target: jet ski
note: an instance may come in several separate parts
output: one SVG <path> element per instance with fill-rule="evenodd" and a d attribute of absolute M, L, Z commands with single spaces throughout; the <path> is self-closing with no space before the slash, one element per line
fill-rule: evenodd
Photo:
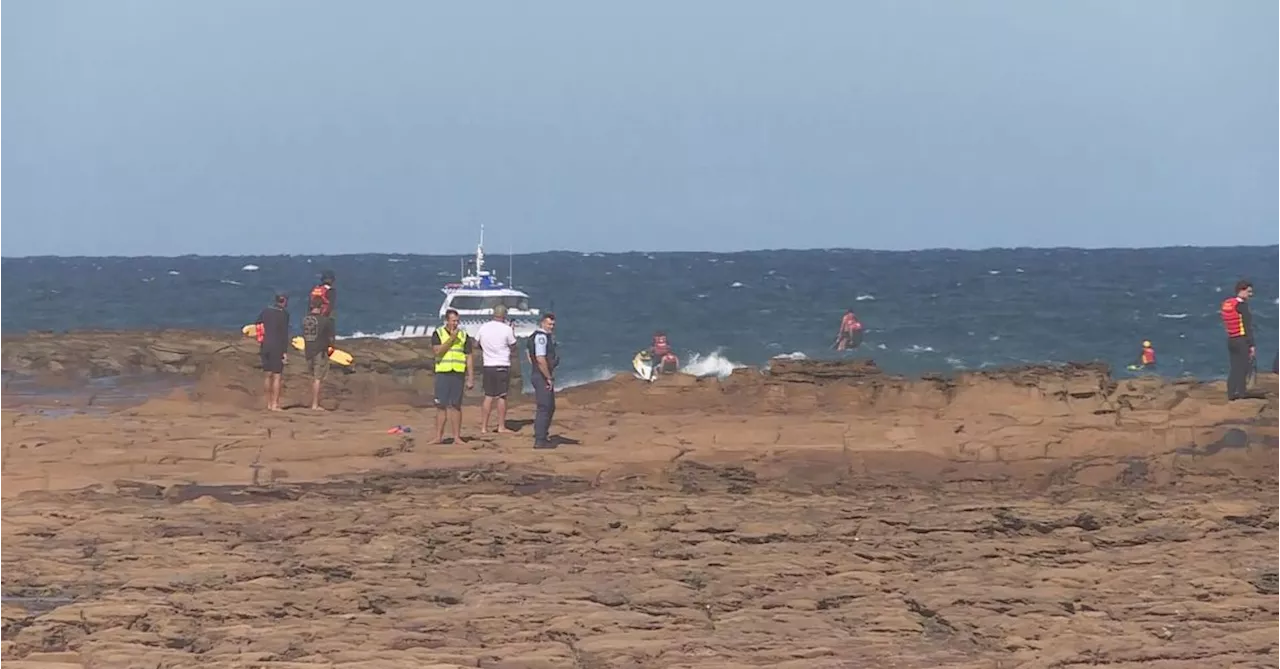
<path fill-rule="evenodd" d="M 637 353 L 633 359 L 633 366 L 635 377 L 643 381 L 652 382 L 656 377 L 658 371 L 652 356 L 648 350 L 642 350 Z"/>

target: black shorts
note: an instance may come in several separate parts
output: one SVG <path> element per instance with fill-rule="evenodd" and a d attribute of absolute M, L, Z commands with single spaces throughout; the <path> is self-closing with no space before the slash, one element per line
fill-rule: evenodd
<path fill-rule="evenodd" d="M 261 366 L 264 371 L 270 373 L 282 373 L 284 368 L 284 352 L 280 351 L 264 350 L 260 351 Z"/>
<path fill-rule="evenodd" d="M 510 371 L 508 367 L 484 367 L 482 373 L 482 386 L 484 396 L 494 398 L 506 398 L 509 392 L 510 378 Z"/>
<path fill-rule="evenodd" d="M 465 375 L 461 372 L 436 372 L 434 382 L 435 405 L 439 408 L 461 408 L 465 389 Z"/>

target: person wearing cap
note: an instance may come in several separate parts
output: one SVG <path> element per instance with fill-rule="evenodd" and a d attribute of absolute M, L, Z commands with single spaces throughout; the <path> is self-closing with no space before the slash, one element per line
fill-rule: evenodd
<path fill-rule="evenodd" d="M 1138 361 L 1136 366 L 1141 369 L 1150 369 L 1156 367 L 1156 355 L 1152 343 L 1148 340 L 1142 341 L 1142 347 Z"/>
<path fill-rule="evenodd" d="M 255 323 L 260 344 L 260 362 L 265 375 L 263 382 L 268 411 L 281 411 L 280 398 L 282 387 L 282 374 L 287 358 L 287 351 L 289 343 L 289 325 L 290 317 L 287 309 L 288 297 L 282 293 L 277 293 L 271 305 L 261 311 Z"/>
<path fill-rule="evenodd" d="M 507 399 L 510 381 L 511 350 L 517 343 L 514 331 L 506 319 L 507 307 L 500 303 L 493 308 L 492 319 L 480 327 L 476 335 L 482 352 L 482 384 L 483 393 L 481 434 L 489 431 L 489 420 L 495 404 L 497 409 L 497 433 L 504 434 L 511 432 L 506 426 Z"/>

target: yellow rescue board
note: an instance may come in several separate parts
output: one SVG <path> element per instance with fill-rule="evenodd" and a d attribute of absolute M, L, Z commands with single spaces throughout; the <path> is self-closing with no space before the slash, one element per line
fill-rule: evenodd
<path fill-rule="evenodd" d="M 353 356 L 348 352 L 335 348 L 329 357 L 330 361 L 342 366 L 348 366 L 352 364 L 353 360 Z M 296 336 L 291 341 L 294 348 L 300 351 L 305 350 L 305 344 L 304 339 L 300 336 Z"/>
<path fill-rule="evenodd" d="M 348 352 L 336 348 L 329 357 L 329 361 L 342 366 L 348 366 L 353 363 L 354 357 Z M 301 351 L 305 350 L 305 342 L 301 336 L 292 338 L 291 343 L 294 348 Z M 253 323 L 242 327 L 242 332 L 245 336 L 252 337 L 256 336 L 256 327 Z"/>

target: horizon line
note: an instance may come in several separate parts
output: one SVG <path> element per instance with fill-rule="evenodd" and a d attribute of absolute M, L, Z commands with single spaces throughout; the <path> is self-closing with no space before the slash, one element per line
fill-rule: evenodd
<path fill-rule="evenodd" d="M 1279 243 L 1272 244 L 1201 245 L 1187 244 L 1142 247 L 1100 246 L 996 246 L 978 248 L 930 247 L 915 249 L 886 249 L 843 247 L 771 248 L 728 251 L 676 250 L 587 251 L 564 249 L 512 253 L 504 252 L 487 252 L 486 256 L 525 256 L 567 254 L 584 256 L 637 255 L 741 255 L 778 252 L 843 252 L 901 254 L 947 252 L 980 253 L 998 251 L 1151 251 L 1178 249 L 1217 250 L 1280 248 Z M 309 257 L 342 258 L 365 256 L 446 258 L 474 255 L 474 250 L 454 253 L 401 253 L 380 251 L 353 253 L 278 253 L 202 254 L 198 253 L 125 255 L 119 254 L 97 255 L 62 255 L 54 254 L 0 255 L 0 260 L 68 259 L 170 259 L 193 258 L 286 258 Z"/>

